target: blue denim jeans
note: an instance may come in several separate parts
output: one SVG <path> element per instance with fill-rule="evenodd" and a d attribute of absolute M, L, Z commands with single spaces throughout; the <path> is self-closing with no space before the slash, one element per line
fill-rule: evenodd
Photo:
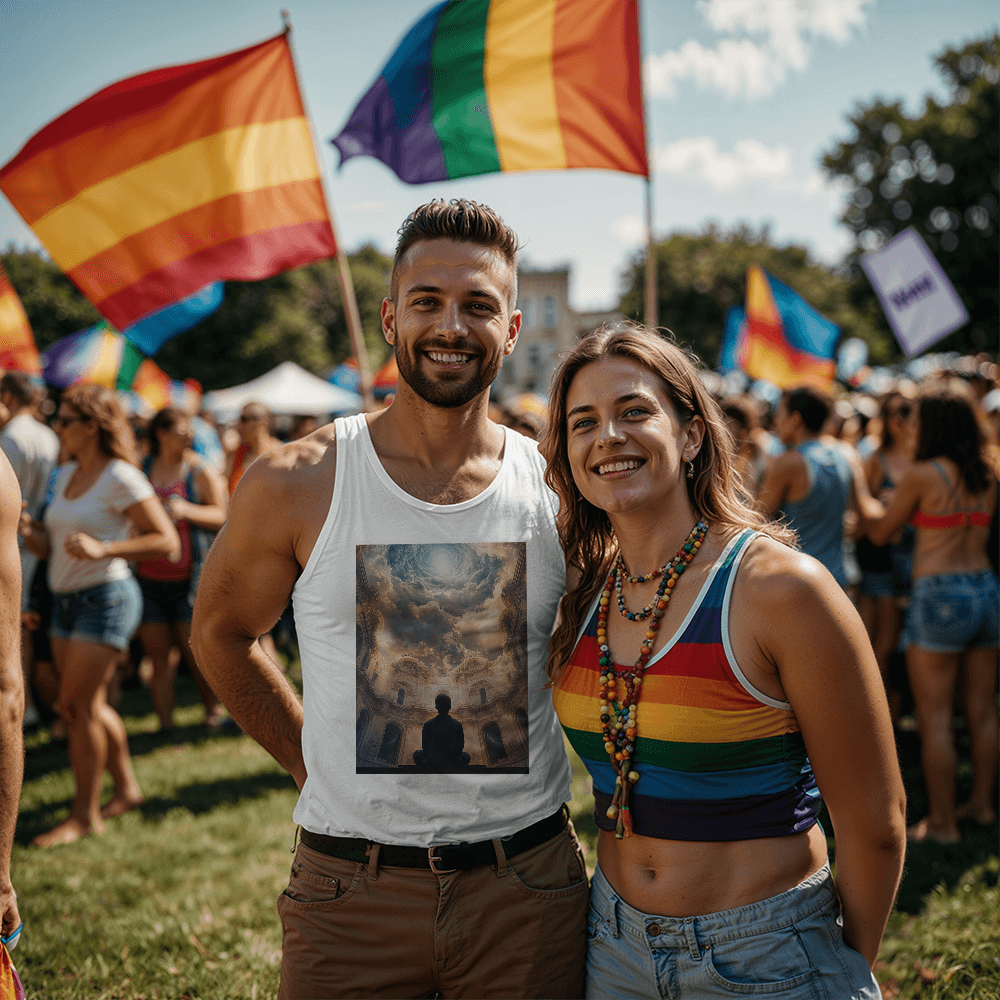
<path fill-rule="evenodd" d="M 592 881 L 588 930 L 589 937 L 585 997 L 637 1000 L 696 1000 L 740 996 L 755 996 L 790 1000 L 878 1000 L 882 993 L 863 956 L 844 944 L 840 919 L 840 908 L 828 864 L 788 892 L 746 906 L 700 916 L 683 918 L 646 915 L 620 900 L 598 867 Z"/>

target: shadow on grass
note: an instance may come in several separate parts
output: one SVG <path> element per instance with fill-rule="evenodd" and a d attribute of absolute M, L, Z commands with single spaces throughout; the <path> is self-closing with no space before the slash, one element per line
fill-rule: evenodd
<path fill-rule="evenodd" d="M 221 807 L 231 806 L 267 796 L 274 792 L 294 790 L 294 782 L 288 774 L 268 773 L 193 783 L 179 787 L 174 795 L 149 797 L 136 811 L 146 820 L 156 821 L 178 808 L 186 810 L 195 816 L 203 815 Z M 57 820 L 57 816 L 71 805 L 72 797 L 67 797 L 35 808 L 22 810 L 19 815 L 16 838 L 18 844 L 27 844 L 36 835 L 51 827 Z"/>

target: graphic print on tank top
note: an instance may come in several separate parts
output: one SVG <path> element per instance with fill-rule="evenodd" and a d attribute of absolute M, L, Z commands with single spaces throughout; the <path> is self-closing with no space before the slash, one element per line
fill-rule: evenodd
<path fill-rule="evenodd" d="M 526 543 L 459 543 L 356 545 L 356 773 L 529 773 Z"/>

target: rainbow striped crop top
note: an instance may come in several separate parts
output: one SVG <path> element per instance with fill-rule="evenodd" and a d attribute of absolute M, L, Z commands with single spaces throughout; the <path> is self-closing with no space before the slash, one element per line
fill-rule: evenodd
<path fill-rule="evenodd" d="M 802 737 L 790 705 L 757 692 L 738 668 L 728 634 L 729 605 L 737 568 L 754 534 L 748 530 L 735 537 L 718 559 L 693 606 L 671 640 L 647 663 L 638 709 L 635 766 L 641 776 L 630 796 L 635 834 L 657 838 L 692 841 L 738 840 L 787 835 L 807 830 L 816 822 L 822 803 Z M 598 716 L 599 674 L 596 632 L 598 598 L 553 695 L 555 708 L 569 740 L 592 776 L 597 827 L 613 831 L 616 824 L 605 815 L 615 786 L 615 774 L 604 748 Z"/>

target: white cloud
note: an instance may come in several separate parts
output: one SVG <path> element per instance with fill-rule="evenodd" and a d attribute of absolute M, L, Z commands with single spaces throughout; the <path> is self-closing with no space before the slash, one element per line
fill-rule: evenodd
<path fill-rule="evenodd" d="M 742 140 L 736 143 L 734 152 L 726 152 L 719 149 L 714 139 L 706 137 L 681 140 L 658 147 L 655 153 L 656 171 L 678 176 L 685 176 L 705 181 L 716 191 L 729 191 L 762 180 L 769 181 L 773 186 L 789 187 L 792 175 L 791 157 L 788 148 L 781 146 L 771 149 L 752 139 Z"/>
<path fill-rule="evenodd" d="M 789 69 L 801 72 L 808 64 L 812 40 L 826 38 L 843 45 L 849 40 L 851 30 L 865 25 L 868 8 L 875 0 L 700 0 L 697 7 L 712 28 L 718 33 L 735 37 L 722 38 L 714 47 L 707 48 L 697 41 L 689 40 L 677 50 L 651 56 L 646 60 L 647 81 L 651 94 L 667 97 L 675 96 L 677 82 L 692 80 L 704 89 L 715 89 L 732 96 L 740 94 L 747 98 L 768 96 L 783 84 Z"/>
<path fill-rule="evenodd" d="M 639 215 L 625 215 L 614 220 L 610 227 L 612 233 L 620 243 L 626 246 L 631 246 L 645 241 L 645 222 Z"/>

